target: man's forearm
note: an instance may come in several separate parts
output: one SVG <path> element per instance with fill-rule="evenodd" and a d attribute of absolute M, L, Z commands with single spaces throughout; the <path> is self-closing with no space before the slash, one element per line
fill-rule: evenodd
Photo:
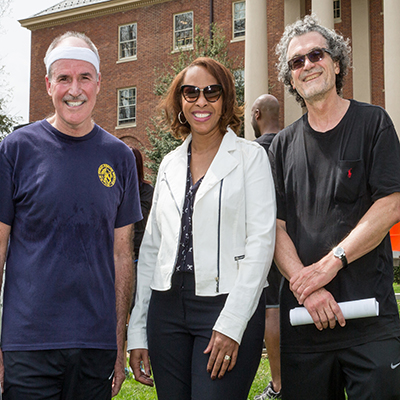
<path fill-rule="evenodd" d="M 354 261 L 373 250 L 380 244 L 387 234 L 391 227 L 400 221 L 400 193 L 395 193 L 378 200 L 374 203 L 351 232 L 339 245 L 345 249 L 347 258 L 349 263 Z"/>
<path fill-rule="evenodd" d="M 349 264 L 371 251 L 379 245 L 387 234 L 390 228 L 400 220 L 400 193 L 395 193 L 378 200 L 374 203 L 347 237 L 337 244 L 345 250 L 347 260 Z M 290 281 L 292 290 L 301 304 L 312 293 L 328 284 L 337 274 L 342 267 L 342 262 L 334 256 L 331 250 L 327 255 L 317 262 L 305 268 L 292 276 Z"/>
<path fill-rule="evenodd" d="M 276 243 L 275 247 L 274 260 L 280 271 L 284 277 L 288 280 L 295 274 L 297 273 L 304 267 L 297 253 L 297 251 L 293 242 L 289 236 L 286 230 L 286 225 L 284 221 L 278 219 L 276 226 Z"/>
<path fill-rule="evenodd" d="M 117 326 L 117 339 L 119 343 L 123 346 L 125 341 L 126 333 L 126 326 L 127 318 L 131 303 L 132 299 L 133 283 L 133 263 L 131 259 L 130 263 L 124 263 L 124 267 L 118 266 L 119 271 L 118 273 L 116 267 L 116 278 L 115 282 L 116 300 Z"/>
<path fill-rule="evenodd" d="M 132 224 L 127 227 L 120 228 L 115 230 L 114 258 L 115 268 L 115 288 L 116 302 L 117 324 L 117 333 L 118 347 L 124 347 L 126 332 L 126 322 L 132 299 L 133 285 L 134 278 L 132 238 Z"/>

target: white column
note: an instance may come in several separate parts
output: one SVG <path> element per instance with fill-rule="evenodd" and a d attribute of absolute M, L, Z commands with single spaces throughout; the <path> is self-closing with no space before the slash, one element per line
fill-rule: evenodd
<path fill-rule="evenodd" d="M 371 102 L 371 65 L 370 42 L 369 11 L 369 4 L 367 0 L 351 0 L 351 7 L 352 29 L 352 38 L 353 68 L 353 98 L 357 100 L 369 103 Z"/>
<path fill-rule="evenodd" d="M 385 107 L 387 111 L 392 119 L 398 135 L 400 136 L 400 115 L 399 108 L 400 104 L 399 100 L 400 86 L 399 74 L 400 56 L 399 48 L 400 38 L 400 25 L 399 21 L 400 11 L 400 0 L 383 0 L 384 20 L 384 58 L 385 92 Z"/>
<path fill-rule="evenodd" d="M 322 25 L 333 30 L 334 26 L 333 5 L 333 1 L 331 0 L 312 0 L 312 12 L 316 14 L 321 25 Z"/>
<path fill-rule="evenodd" d="M 268 81 L 267 28 L 267 0 L 246 0 L 246 25 L 245 50 L 245 137 L 252 141 L 255 137 L 251 123 L 251 108 L 253 103 L 261 94 L 268 93 Z"/>
<path fill-rule="evenodd" d="M 288 92 L 287 88 L 285 86 L 284 103 L 284 123 L 285 127 L 289 125 L 293 122 L 300 118 L 302 114 L 302 110 L 300 104 L 296 101 L 294 96 Z M 301 0 L 284 0 L 284 22 L 285 26 L 291 24 L 300 19 L 301 13 Z"/>

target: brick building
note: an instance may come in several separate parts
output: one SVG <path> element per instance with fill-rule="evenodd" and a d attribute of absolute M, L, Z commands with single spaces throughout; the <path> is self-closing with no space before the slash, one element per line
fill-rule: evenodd
<path fill-rule="evenodd" d="M 98 47 L 101 59 L 102 84 L 94 115 L 95 121 L 106 130 L 130 144 L 147 144 L 146 128 L 151 117 L 155 115 L 155 107 L 160 98 L 153 93 L 157 71 L 166 72 L 174 57 L 178 57 L 177 45 L 188 49 L 192 47 L 195 24 L 201 26 L 205 36 L 209 35 L 210 10 L 208 1 L 186 0 L 175 1 L 165 0 L 133 0 L 127 1 L 71 0 L 65 1 L 20 23 L 32 31 L 31 76 L 30 121 L 41 119 L 54 110 L 50 98 L 46 94 L 44 82 L 45 70 L 43 59 L 47 48 L 54 37 L 68 30 L 75 30 L 85 32 Z M 239 31 L 244 24 L 244 11 L 240 7 L 244 8 L 244 1 L 237 5 L 225 0 L 214 0 L 213 20 L 225 31 L 229 45 L 229 55 L 243 57 L 244 51 L 244 30 Z M 237 21 L 237 38 L 232 38 L 232 18 L 227 18 L 236 7 L 236 15 L 243 15 L 242 21 Z"/>
<path fill-rule="evenodd" d="M 300 117 L 302 111 L 292 98 L 288 97 L 277 77 L 275 66 L 276 60 L 274 48 L 281 35 L 285 25 L 310 12 L 316 12 L 324 25 L 333 27 L 352 40 L 354 68 L 346 79 L 344 96 L 380 105 L 387 108 L 390 114 L 396 114 L 398 87 L 398 79 L 389 78 L 393 73 L 386 69 L 386 65 L 398 65 L 396 51 L 386 52 L 384 57 L 384 45 L 391 40 L 400 40 L 400 29 L 396 15 L 400 15 L 400 2 L 392 0 L 249 0 L 245 1 L 226 0 L 65 0 L 19 23 L 32 31 L 30 111 L 30 121 L 45 118 L 53 109 L 50 98 L 46 94 L 44 80 L 45 71 L 43 60 L 47 48 L 54 37 L 68 30 L 84 31 L 99 48 L 101 59 L 102 85 L 94 116 L 95 121 L 111 133 L 130 144 L 147 144 L 146 128 L 155 112 L 155 107 L 159 99 L 153 92 L 156 75 L 155 70 L 166 71 L 174 57 L 178 57 L 178 46 L 189 51 L 193 44 L 194 27 L 198 25 L 206 36 L 212 21 L 222 28 L 228 42 L 229 56 L 244 60 L 245 72 L 246 127 L 248 126 L 250 105 L 257 96 L 268 91 L 276 96 L 283 106 L 281 110 L 281 127 Z M 252 138 L 252 129 L 246 129 L 246 136 Z M 396 122 L 397 115 L 391 115 L 400 131 L 400 122 Z M 391 81 L 385 92 L 385 78 Z M 390 92 L 397 95 L 390 97 Z"/>

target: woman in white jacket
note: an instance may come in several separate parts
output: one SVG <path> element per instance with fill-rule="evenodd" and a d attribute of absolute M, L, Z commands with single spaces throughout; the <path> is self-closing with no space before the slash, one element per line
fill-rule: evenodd
<path fill-rule="evenodd" d="M 275 205 L 274 188 L 268 159 L 264 149 L 257 144 L 237 137 L 242 110 L 237 104 L 232 74 L 223 65 L 209 58 L 199 58 L 175 77 L 162 105 L 174 136 L 184 139 L 183 144 L 166 156 L 159 169 L 152 207 L 140 251 L 136 302 L 130 320 L 128 332 L 128 348 L 131 352 L 130 361 L 135 377 L 139 382 L 152 386 L 149 356 L 150 357 L 159 400 L 189 400 L 246 399 L 259 364 L 263 342 L 265 304 L 261 295 L 273 257 L 275 238 Z"/>

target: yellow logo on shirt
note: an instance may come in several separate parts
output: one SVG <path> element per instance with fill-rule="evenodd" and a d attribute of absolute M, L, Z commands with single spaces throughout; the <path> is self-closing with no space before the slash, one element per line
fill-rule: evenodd
<path fill-rule="evenodd" d="M 114 186 L 116 179 L 116 175 L 113 169 L 107 164 L 102 164 L 98 169 L 98 175 L 101 182 L 104 186 L 109 187 L 110 187 Z"/>

